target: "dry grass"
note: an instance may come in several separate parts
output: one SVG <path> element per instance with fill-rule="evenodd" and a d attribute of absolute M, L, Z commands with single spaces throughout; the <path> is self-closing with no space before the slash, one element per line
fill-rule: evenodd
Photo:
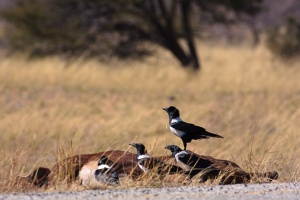
<path fill-rule="evenodd" d="M 67 61 L 55 57 L 41 60 L 27 61 L 21 57 L 2 58 L 0 62 L 0 153 L 0 192 L 14 191 L 10 184 L 15 176 L 24 173 L 37 166 L 52 166 L 58 158 L 57 149 L 68 149 L 72 141 L 72 151 L 67 152 L 64 156 L 81 153 L 89 153 L 113 149 L 127 150 L 129 142 L 140 142 L 145 144 L 150 154 L 155 155 L 169 154 L 163 147 L 168 144 L 182 145 L 181 140 L 173 135 L 166 128 L 168 120 L 167 114 L 160 108 L 173 105 L 179 108 L 183 119 L 202 126 L 209 130 L 225 137 L 224 139 L 213 139 L 205 141 L 194 141 L 187 148 L 198 153 L 234 161 L 247 171 L 264 171 L 275 170 L 279 172 L 279 181 L 299 181 L 300 137 L 300 67 L 299 63 L 282 63 L 267 53 L 262 46 L 254 49 L 247 47 L 216 46 L 207 44 L 201 47 L 204 69 L 197 74 L 181 69 L 170 55 L 158 49 L 158 55 L 139 62 L 128 62 L 113 60 L 109 63 L 100 63 L 95 61 L 78 59 L 73 61 Z M 128 186 L 135 185 L 128 182 Z"/>

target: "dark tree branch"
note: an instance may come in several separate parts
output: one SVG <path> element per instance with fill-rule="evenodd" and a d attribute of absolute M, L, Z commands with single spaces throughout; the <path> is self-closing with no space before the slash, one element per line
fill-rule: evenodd
<path fill-rule="evenodd" d="M 188 46 L 190 54 L 190 56 L 192 61 L 193 67 L 195 70 L 199 70 L 201 66 L 199 62 L 196 49 L 194 44 L 191 26 L 190 25 L 190 21 L 189 17 L 191 0 L 181 0 L 182 19 L 182 23 L 183 29 Z"/>
<path fill-rule="evenodd" d="M 160 43 L 166 48 L 171 51 L 174 56 L 178 59 L 183 66 L 188 66 L 190 62 L 189 58 L 186 54 L 183 49 L 180 45 L 178 41 L 178 37 L 177 37 L 174 29 L 173 26 L 167 25 L 164 26 L 161 22 L 160 18 L 157 15 L 157 9 L 163 10 L 166 8 L 157 8 L 155 4 L 154 5 L 154 0 L 148 0 L 149 4 L 150 12 L 147 12 L 147 15 L 150 20 L 149 22 L 155 29 L 155 30 L 160 37 Z M 164 4 L 159 4 L 158 2 L 157 6 L 163 5 L 164 7 Z"/>

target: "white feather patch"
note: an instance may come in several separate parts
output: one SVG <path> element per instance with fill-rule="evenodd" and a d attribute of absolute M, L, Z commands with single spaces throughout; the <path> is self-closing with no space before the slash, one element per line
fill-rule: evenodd
<path fill-rule="evenodd" d="M 111 167 L 105 164 L 100 164 L 102 165 L 98 166 L 98 169 L 104 169 L 105 168 L 110 169 Z"/>
<path fill-rule="evenodd" d="M 150 155 L 148 154 L 143 154 L 145 155 L 140 155 L 138 156 L 138 160 L 146 159 L 150 159 Z M 149 170 L 143 166 L 142 165 L 138 163 L 138 164 L 141 170 L 142 169 L 145 173 Z"/>
<path fill-rule="evenodd" d="M 141 170 L 142 169 L 145 173 L 149 170 L 143 166 L 142 165 L 138 163 L 138 164 Z"/>
<path fill-rule="evenodd" d="M 183 121 L 180 117 L 176 117 L 178 118 L 174 118 L 171 120 L 171 124 L 174 123 L 175 123 Z"/>
<path fill-rule="evenodd" d="M 138 160 L 142 159 L 146 159 L 145 158 L 147 159 L 151 157 L 150 156 L 149 154 L 143 154 L 145 155 L 140 155 L 138 156 Z"/>
<path fill-rule="evenodd" d="M 180 131 L 170 126 L 170 129 L 172 133 L 180 137 L 184 135 L 185 133 L 186 132 Z"/>
<path fill-rule="evenodd" d="M 184 154 L 185 155 L 189 155 L 186 151 L 182 151 L 180 152 L 176 154 L 175 153 L 175 158 L 178 163 L 179 158 L 178 160 L 178 157 Z"/>
<path fill-rule="evenodd" d="M 191 170 L 193 168 L 185 163 L 182 163 L 181 160 L 180 162 L 178 157 L 181 155 L 189 155 L 187 152 L 183 151 L 180 152 L 175 155 L 175 159 L 179 167 L 180 167 L 185 171 L 187 172 Z"/>

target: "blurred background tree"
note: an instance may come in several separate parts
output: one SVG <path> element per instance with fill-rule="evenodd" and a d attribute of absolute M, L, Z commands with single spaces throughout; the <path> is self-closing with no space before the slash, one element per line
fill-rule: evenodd
<path fill-rule="evenodd" d="M 275 54 L 281 57 L 282 58 L 287 59 L 292 58 L 300 54 L 300 23 L 296 19 L 292 17 L 288 17 L 283 25 L 279 26 L 275 26 L 270 29 L 267 34 L 267 38 L 266 43 L 270 50 Z"/>
<path fill-rule="evenodd" d="M 254 16 L 260 9 L 261 0 L 205 0 L 201 1 L 195 0 L 115 0 L 115 1 L 103 0 L 11 0 L 10 5 L 5 7 L 1 12 L 1 16 L 7 21 L 6 37 L 11 51 L 29 52 L 31 56 L 36 56 L 56 54 L 63 54 L 71 56 L 83 55 L 86 56 L 95 56 L 99 57 L 108 55 L 123 58 L 133 57 L 138 58 L 149 54 L 150 52 L 146 44 L 149 42 L 157 44 L 170 51 L 183 67 L 191 67 L 196 70 L 200 69 L 201 65 L 194 40 L 194 32 L 201 32 L 198 18 L 203 18 L 210 23 L 232 23 L 238 20 L 243 20 L 241 16 Z"/>
<path fill-rule="evenodd" d="M 59 55 L 93 57 L 104 59 L 108 56 L 115 56 L 121 58 L 131 58 L 138 59 L 151 54 L 151 44 L 156 44 L 171 52 L 183 67 L 190 67 L 196 70 L 201 69 L 201 62 L 195 41 L 198 37 L 202 37 L 216 24 L 228 27 L 243 23 L 250 30 L 254 44 L 258 44 L 260 31 L 255 20 L 256 14 L 267 13 L 267 8 L 271 9 L 271 5 L 260 0 L 141 0 L 117 0 L 113 1 L 101 0 L 11 0 L 1 9 L 0 17 L 6 21 L 4 38 L 10 52 L 25 52 L 32 56 Z M 285 58 L 298 55 L 299 43 L 299 33 L 297 33 L 297 21 L 288 20 L 287 24 L 276 25 L 267 32 L 267 45 L 273 53 Z M 222 38 L 224 34 L 219 25 L 217 30 Z M 287 30 L 285 36 L 279 33 L 283 29 Z M 232 40 L 237 40 L 238 36 L 234 35 Z M 288 2 L 292 6 L 291 0 Z"/>

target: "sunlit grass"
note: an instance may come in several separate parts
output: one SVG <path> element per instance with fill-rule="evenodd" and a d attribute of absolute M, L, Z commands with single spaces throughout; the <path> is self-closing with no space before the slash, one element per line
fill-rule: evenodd
<path fill-rule="evenodd" d="M 25 173 L 38 166 L 51 166 L 58 160 L 57 149 L 66 148 L 72 142 L 72 153 L 90 153 L 112 149 L 129 150 L 135 153 L 134 149 L 127 147 L 130 142 L 143 142 L 151 155 L 161 155 L 170 154 L 163 148 L 168 144 L 182 145 L 181 140 L 173 135 L 166 127 L 168 121 L 167 114 L 160 108 L 173 105 L 180 109 L 182 119 L 203 126 L 209 131 L 222 135 L 225 139 L 214 139 L 203 141 L 193 141 L 187 148 L 200 154 L 209 155 L 219 158 L 232 160 L 248 171 L 266 171 L 275 170 L 279 172 L 279 181 L 299 181 L 300 177 L 299 167 L 300 149 L 299 129 L 300 119 L 300 63 L 283 63 L 272 56 L 262 47 L 253 48 L 245 47 L 219 46 L 204 44 L 200 49 L 202 53 L 203 70 L 198 74 L 183 69 L 173 60 L 171 55 L 158 49 L 157 55 L 138 62 L 113 60 L 107 64 L 91 60 L 77 59 L 68 61 L 55 57 L 30 61 L 18 56 L 2 58 L 0 62 L 0 155 L 0 184 L 3 192 L 8 191 L 7 184 L 17 175 Z"/>

